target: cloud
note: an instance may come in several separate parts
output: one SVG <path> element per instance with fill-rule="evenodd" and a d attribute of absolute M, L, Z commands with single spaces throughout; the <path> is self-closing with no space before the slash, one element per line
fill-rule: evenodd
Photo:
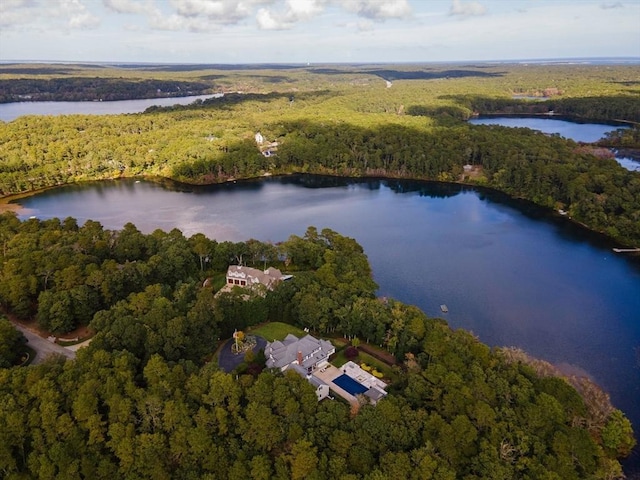
<path fill-rule="evenodd" d="M 476 1 L 464 2 L 463 4 L 462 0 L 452 0 L 452 5 L 450 9 L 449 15 L 454 16 L 478 16 L 486 14 L 486 9 L 483 5 Z"/>
<path fill-rule="evenodd" d="M 99 26 L 100 22 L 99 18 L 89 12 L 84 4 L 79 0 L 61 0 L 59 7 L 58 12 L 61 17 L 68 17 L 67 24 L 70 28 L 81 29 L 90 29 Z"/>
<path fill-rule="evenodd" d="M 285 3 L 285 8 L 278 11 L 262 8 L 257 12 L 256 19 L 259 28 L 263 30 L 283 30 L 293 28 L 297 22 L 307 21 L 324 12 L 328 2 L 327 0 L 287 0 Z"/>
<path fill-rule="evenodd" d="M 171 0 L 170 3 L 175 8 L 177 15 L 188 18 L 205 17 L 216 23 L 229 24 L 235 23 L 249 16 L 251 12 L 249 6 L 255 2 L 248 1 L 226 0 Z"/>
<path fill-rule="evenodd" d="M 270 11 L 264 8 L 259 10 L 256 16 L 256 20 L 259 28 L 263 30 L 282 30 L 286 29 L 291 28 L 292 25 L 285 22 L 280 19 Z"/>
<path fill-rule="evenodd" d="M 117 13 L 144 13 L 150 11 L 152 4 L 149 0 L 103 0 L 103 3 L 106 8 L 111 10 Z"/>
<path fill-rule="evenodd" d="M 31 22 L 34 18 L 33 14 L 36 6 L 36 3 L 32 0 L 2 0 L 0 3 L 0 26 L 5 27 L 10 27 L 14 25 L 19 25 Z"/>
<path fill-rule="evenodd" d="M 407 0 L 346 0 L 341 3 L 347 11 L 353 12 L 362 17 L 374 20 L 382 20 L 394 18 L 405 18 L 411 15 L 412 11 L 410 6 Z"/>
<path fill-rule="evenodd" d="M 610 9 L 623 8 L 623 6 L 621 2 L 615 2 L 617 3 L 602 4 L 601 7 L 603 9 Z"/>
<path fill-rule="evenodd" d="M 63 26 L 72 29 L 90 29 L 100 26 L 100 19 L 89 11 L 85 4 L 85 0 L 0 0 L 0 26 L 9 28 L 19 26 L 34 25 L 41 21 L 45 21 L 49 23 L 57 23 L 59 28 Z"/>

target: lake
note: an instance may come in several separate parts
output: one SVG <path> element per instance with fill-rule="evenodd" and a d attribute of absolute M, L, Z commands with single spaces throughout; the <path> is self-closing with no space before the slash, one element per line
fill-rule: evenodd
<path fill-rule="evenodd" d="M 140 113 L 152 106 L 172 106 L 177 104 L 184 105 L 190 104 L 199 99 L 203 100 L 223 95 L 221 93 L 220 94 L 206 95 L 180 97 L 144 99 L 101 102 L 88 101 L 72 102 L 16 102 L 0 104 L 0 120 L 8 122 L 24 115 L 48 115 L 81 114 L 94 115 Z"/>
<path fill-rule="evenodd" d="M 565 138 L 580 142 L 590 143 L 595 142 L 604 137 L 606 133 L 616 130 L 618 128 L 629 128 L 603 124 L 587 123 L 579 123 L 547 117 L 479 117 L 470 119 L 468 122 L 475 125 L 498 125 L 508 127 L 524 127 L 550 134 L 557 134 Z"/>
<path fill-rule="evenodd" d="M 470 119 L 468 123 L 476 125 L 498 125 L 508 127 L 523 127 L 540 131 L 547 134 L 557 134 L 568 139 L 578 142 L 593 143 L 603 138 L 606 134 L 619 128 L 629 128 L 624 126 L 615 126 L 603 124 L 579 123 L 545 117 L 482 117 Z M 640 171 L 640 162 L 631 158 L 616 156 L 616 161 L 624 168 L 631 171 Z"/>
<path fill-rule="evenodd" d="M 381 296 L 389 296 L 420 307 L 431 316 L 443 316 L 453 328 L 469 329 L 491 346 L 515 345 L 539 357 L 589 375 L 609 392 L 616 406 L 622 409 L 640 431 L 640 269 L 639 265 L 610 250 L 612 245 L 563 218 L 529 204 L 510 200 L 504 196 L 456 185 L 402 181 L 352 180 L 312 176 L 291 176 L 205 187 L 193 187 L 125 180 L 64 187 L 19 200 L 26 209 L 21 218 L 76 217 L 80 223 L 93 218 L 112 230 L 131 222 L 146 233 L 177 228 L 187 236 L 200 232 L 218 240 L 242 241 L 251 238 L 278 243 L 292 234 L 303 235 L 308 225 L 327 227 L 357 239 L 369 257 Z M 450 312 L 442 315 L 438 305 L 447 304 Z"/>

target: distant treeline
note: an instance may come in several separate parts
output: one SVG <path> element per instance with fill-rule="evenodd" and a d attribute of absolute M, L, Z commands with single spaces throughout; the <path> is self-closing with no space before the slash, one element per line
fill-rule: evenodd
<path fill-rule="evenodd" d="M 40 79 L 27 78 L 15 79 L 0 79 L 0 103 L 27 101 L 106 101 L 188 96 L 206 93 L 211 87 L 209 83 L 201 82 L 173 81 L 161 80 L 127 80 L 108 78 L 90 78 L 76 77 L 68 78 Z"/>
<path fill-rule="evenodd" d="M 538 101 L 516 99 L 494 98 L 470 95 L 453 97 L 457 104 L 463 105 L 474 111 L 483 114 L 494 113 L 517 114 L 547 114 L 551 112 L 557 115 L 592 121 L 617 121 L 622 120 L 630 122 L 640 122 L 640 95 L 618 95 L 571 98 L 556 97 L 547 99 L 542 98 Z"/>

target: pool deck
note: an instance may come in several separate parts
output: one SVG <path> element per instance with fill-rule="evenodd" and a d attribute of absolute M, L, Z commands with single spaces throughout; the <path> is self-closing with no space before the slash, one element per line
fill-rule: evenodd
<path fill-rule="evenodd" d="M 359 403 L 356 397 L 352 395 L 334 383 L 333 382 L 334 379 L 340 376 L 344 373 L 342 370 L 337 368 L 332 365 L 329 365 L 321 369 L 314 371 L 313 375 L 328 384 L 330 389 L 336 394 L 348 401 L 353 406 L 359 406 Z"/>
<path fill-rule="evenodd" d="M 359 365 L 349 360 L 341 369 L 344 373 L 363 385 L 368 388 L 375 388 L 384 392 L 387 386 L 387 384 L 369 372 L 364 370 Z"/>

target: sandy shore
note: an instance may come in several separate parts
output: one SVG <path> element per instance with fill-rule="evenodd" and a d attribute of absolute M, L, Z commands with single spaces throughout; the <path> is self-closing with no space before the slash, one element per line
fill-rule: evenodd
<path fill-rule="evenodd" d="M 13 203 L 9 203 L 8 200 L 4 199 L 0 199 L 0 214 L 1 214 L 8 211 L 14 212 L 18 214 L 22 213 L 26 210 L 25 209 L 24 207 L 18 204 Z"/>

